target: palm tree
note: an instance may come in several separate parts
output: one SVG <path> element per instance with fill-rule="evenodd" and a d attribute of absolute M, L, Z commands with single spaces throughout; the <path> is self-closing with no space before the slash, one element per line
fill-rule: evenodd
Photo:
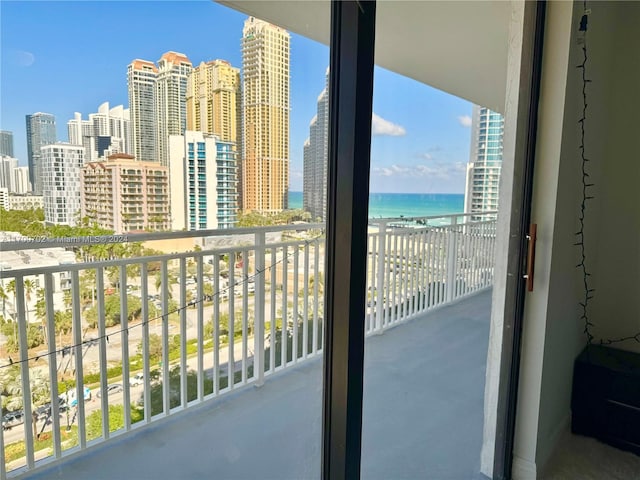
<path fill-rule="evenodd" d="M 31 300 L 31 295 L 34 291 L 36 287 L 35 281 L 27 278 L 24 282 L 24 287 L 26 303 L 25 307 L 26 315 L 26 320 L 29 324 L 29 304 Z"/>
<path fill-rule="evenodd" d="M 47 332 L 45 318 L 46 320 L 46 313 L 45 288 L 38 288 L 36 291 L 36 297 L 35 310 L 36 318 L 40 320 L 42 325 L 43 331 L 45 334 L 45 343 L 47 339 Z"/>
<path fill-rule="evenodd" d="M 5 289 L 7 293 L 11 293 L 13 298 L 13 302 L 14 312 L 15 310 L 16 298 L 15 279 L 10 281 L 9 281 Z"/>
<path fill-rule="evenodd" d="M 195 296 L 193 291 L 191 290 L 187 290 L 186 292 L 186 296 L 185 300 L 187 305 L 191 305 L 192 301 L 195 300 Z M 197 303 L 193 303 L 192 306 L 194 309 Z"/>
<path fill-rule="evenodd" d="M 5 407 L 12 411 L 24 408 L 23 402 L 22 379 L 19 369 L 3 369 L 12 371 L 8 373 L 6 380 L 8 383 L 4 383 L 5 379 L 3 379 L 3 383 L 7 398 Z M 50 397 L 50 387 L 48 377 L 39 369 L 30 369 L 29 374 L 29 378 L 31 401 L 32 409 L 46 402 Z M 32 421 L 34 437 L 37 437 L 36 415 L 32 415 Z"/>
<path fill-rule="evenodd" d="M 71 290 L 69 289 L 65 289 L 63 295 L 63 303 L 65 307 L 67 310 L 71 308 L 72 304 L 72 299 Z"/>
<path fill-rule="evenodd" d="M 96 269 L 86 269 L 80 277 L 80 283 L 81 297 L 83 301 L 83 305 L 85 306 L 91 303 L 91 306 L 95 305 L 96 281 Z"/>
<path fill-rule="evenodd" d="M 3 284 L 0 284 L 0 300 L 2 300 L 2 312 L 3 320 L 6 321 L 6 301 L 8 297 L 5 291 L 4 286 Z"/>
<path fill-rule="evenodd" d="M 13 305 L 14 317 L 12 320 L 14 324 L 14 340 L 16 345 L 18 345 L 16 324 L 17 320 L 16 307 L 16 296 L 15 283 L 15 279 L 10 281 L 9 281 L 6 287 L 6 292 L 11 293 L 13 298 Z"/>
<path fill-rule="evenodd" d="M 167 275 L 168 287 L 167 292 L 168 290 L 168 298 L 171 299 L 172 297 L 171 285 L 175 284 L 177 280 L 176 275 L 168 271 Z M 155 277 L 155 286 L 157 291 L 160 291 L 162 284 L 162 276 L 161 272 L 158 272 Z"/>

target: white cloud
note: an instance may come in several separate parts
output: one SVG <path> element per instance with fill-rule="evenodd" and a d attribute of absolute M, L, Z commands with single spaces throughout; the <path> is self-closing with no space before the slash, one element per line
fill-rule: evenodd
<path fill-rule="evenodd" d="M 449 180 L 463 177 L 466 172 L 466 165 L 461 162 L 449 163 L 439 162 L 429 165 L 419 164 L 410 166 L 394 164 L 389 167 L 373 167 L 372 172 L 373 176 L 410 178 L 427 177 L 433 179 Z"/>
<path fill-rule="evenodd" d="M 12 52 L 13 59 L 18 66 L 27 67 L 32 66 L 35 62 L 35 57 L 33 53 L 27 51 L 19 50 L 15 50 Z"/>
<path fill-rule="evenodd" d="M 408 173 L 410 172 L 410 168 L 408 167 L 400 166 L 396 164 L 393 164 L 391 167 L 394 173 L 402 174 L 404 173 Z"/>
<path fill-rule="evenodd" d="M 402 136 L 406 135 L 406 130 L 402 126 L 398 125 L 386 120 L 374 113 L 373 112 L 372 119 L 372 135 L 376 136 L 380 136 L 384 135 L 389 136 Z"/>
<path fill-rule="evenodd" d="M 425 160 L 431 160 L 433 159 L 433 155 L 429 154 L 431 153 L 421 153 L 416 156 L 419 158 Z"/>
<path fill-rule="evenodd" d="M 384 176 L 391 176 L 395 173 L 391 169 L 384 167 L 373 167 L 371 172 L 375 175 Z"/>
<path fill-rule="evenodd" d="M 472 123 L 472 119 L 471 116 L 467 115 L 457 116 L 458 121 L 460 125 L 467 128 L 471 127 Z"/>

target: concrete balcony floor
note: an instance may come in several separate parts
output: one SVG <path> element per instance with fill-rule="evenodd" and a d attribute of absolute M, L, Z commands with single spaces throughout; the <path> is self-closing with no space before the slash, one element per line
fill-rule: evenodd
<path fill-rule="evenodd" d="M 362 479 L 445 479 L 458 480 L 479 478 L 480 454 L 482 438 L 485 373 L 492 291 L 488 290 L 421 316 L 366 340 L 363 436 Z M 109 441 L 32 473 L 24 478 L 77 480 L 84 479 L 297 479 L 320 478 L 322 386 L 322 360 L 316 359 L 269 377 L 262 388 L 247 387 Z"/>

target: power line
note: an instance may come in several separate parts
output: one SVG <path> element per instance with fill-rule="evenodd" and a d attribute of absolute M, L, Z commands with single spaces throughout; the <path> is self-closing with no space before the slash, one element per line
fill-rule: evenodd
<path fill-rule="evenodd" d="M 254 274 L 246 276 L 245 278 L 217 291 L 210 295 L 206 295 L 186 303 L 184 305 L 162 314 L 127 326 L 129 327 L 119 329 L 103 335 L 99 335 L 75 344 L 65 346 L 58 349 L 39 354 L 22 360 L 14 361 L 8 356 L 9 363 L 4 365 L 0 365 L 0 369 L 7 368 L 27 362 L 32 361 L 37 361 L 45 357 L 58 354 L 71 355 L 72 349 L 85 346 L 89 347 L 99 340 L 104 339 L 109 343 L 109 337 L 124 333 L 128 334 L 130 330 L 158 320 L 167 321 L 169 316 L 187 309 L 205 301 L 210 301 L 217 297 L 222 293 L 227 292 L 233 287 L 243 285 L 256 278 L 261 274 L 283 262 L 294 254 L 295 250 L 261 270 L 256 270 Z M 323 236 L 318 235 L 305 241 L 302 245 L 306 247 Z"/>

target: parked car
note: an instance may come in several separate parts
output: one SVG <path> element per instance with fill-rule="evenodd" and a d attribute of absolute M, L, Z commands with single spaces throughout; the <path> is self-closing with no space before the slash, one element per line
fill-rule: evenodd
<path fill-rule="evenodd" d="M 76 390 L 75 388 L 68 391 L 68 393 L 62 394 L 60 397 L 65 403 L 69 405 L 69 407 L 73 407 L 77 406 Z M 85 401 L 91 400 L 92 396 L 91 390 L 87 387 L 84 387 L 83 396 Z"/>
<path fill-rule="evenodd" d="M 110 395 L 122 392 L 123 388 L 124 387 L 120 384 L 111 384 L 107 386 L 107 395 Z M 103 391 L 98 391 L 96 395 L 98 397 L 96 398 L 101 398 L 102 392 Z"/>
<path fill-rule="evenodd" d="M 52 411 L 52 406 L 51 402 L 48 402 L 35 409 L 33 413 L 37 420 L 44 420 L 48 419 L 51 415 Z M 69 407 L 62 397 L 59 397 L 59 406 L 58 404 L 59 413 L 65 412 Z"/>
<path fill-rule="evenodd" d="M 139 373 L 130 378 L 129 382 L 131 387 L 132 386 L 140 385 L 144 384 L 144 377 L 143 373 Z"/>
<path fill-rule="evenodd" d="M 20 425 L 24 423 L 24 412 L 22 410 L 9 412 L 2 417 L 2 426 L 3 430 L 8 430 L 15 426 Z"/>

